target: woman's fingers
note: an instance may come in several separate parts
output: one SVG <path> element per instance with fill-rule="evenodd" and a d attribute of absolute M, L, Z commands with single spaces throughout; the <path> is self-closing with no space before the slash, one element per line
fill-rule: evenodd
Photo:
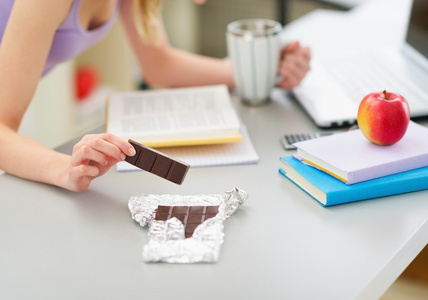
<path fill-rule="evenodd" d="M 131 144 L 116 136 L 108 133 L 86 135 L 74 146 L 69 168 L 69 175 L 68 177 L 70 189 L 76 191 L 82 191 L 88 188 L 92 180 L 108 171 L 111 166 L 125 159 L 126 155 L 131 156 L 135 155 L 135 150 Z"/>
<path fill-rule="evenodd" d="M 126 155 L 132 156 L 136 154 L 131 144 L 112 134 L 104 133 L 105 134 L 89 135 L 85 136 L 80 142 L 75 145 L 73 153 L 73 163 L 81 163 L 88 160 L 92 160 L 102 165 L 107 164 L 110 157 L 117 161 L 125 160 Z"/>
<path fill-rule="evenodd" d="M 72 168 L 71 171 L 73 173 L 73 177 L 77 179 L 77 178 L 82 177 L 89 177 L 94 178 L 98 176 L 99 175 L 99 171 L 98 167 L 91 165 L 79 165 Z"/>
<path fill-rule="evenodd" d="M 292 44 L 288 50 L 287 48 L 283 51 L 283 55 L 279 70 L 279 74 L 285 79 L 278 84 L 279 87 L 289 89 L 294 87 L 298 85 L 306 75 L 310 68 L 309 62 L 310 60 L 310 53 L 309 48 L 303 48 L 296 44 Z"/>
<path fill-rule="evenodd" d="M 82 148 L 88 147 L 92 149 L 100 152 L 107 156 L 113 157 L 118 160 L 123 160 L 125 157 L 125 155 L 131 155 L 131 149 L 132 147 L 129 143 L 114 135 L 106 133 L 103 134 L 87 135 L 76 145 L 76 150 L 80 150 Z"/>
<path fill-rule="evenodd" d="M 85 164 L 89 162 L 89 161 L 93 161 L 101 165 L 106 165 L 108 164 L 108 160 L 105 154 L 85 144 L 80 147 L 79 148 L 74 154 L 73 152 L 71 163 L 74 165 Z"/>

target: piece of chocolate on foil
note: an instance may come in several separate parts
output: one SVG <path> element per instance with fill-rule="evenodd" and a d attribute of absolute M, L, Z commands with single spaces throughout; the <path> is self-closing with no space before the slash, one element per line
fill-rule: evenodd
<path fill-rule="evenodd" d="M 192 236 L 194 231 L 198 225 L 203 223 L 207 219 L 215 217 L 219 211 L 219 205 L 211 206 L 171 206 L 159 205 L 156 211 L 154 219 L 160 221 L 165 221 L 175 217 L 180 220 L 183 224 L 185 228 L 185 237 L 188 238 Z"/>
<path fill-rule="evenodd" d="M 236 187 L 234 189 L 220 194 L 175 195 L 171 194 L 149 194 L 137 195 L 130 198 L 128 205 L 133 219 L 142 226 L 149 225 L 149 242 L 143 247 L 142 257 L 145 262 L 188 263 L 212 263 L 218 261 L 220 253 L 220 249 L 224 239 L 223 222 L 235 213 L 240 205 L 244 203 L 248 197 L 248 193 Z"/>

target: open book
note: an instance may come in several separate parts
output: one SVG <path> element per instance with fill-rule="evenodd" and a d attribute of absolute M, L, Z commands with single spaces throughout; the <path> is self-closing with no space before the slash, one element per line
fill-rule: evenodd
<path fill-rule="evenodd" d="M 106 117 L 106 131 L 114 134 L 126 140 L 130 138 L 150 147 L 164 147 L 190 145 L 215 144 L 241 141 L 240 124 L 238 117 L 232 105 L 228 90 L 225 85 L 153 90 L 117 93 L 110 96 L 107 102 Z"/>

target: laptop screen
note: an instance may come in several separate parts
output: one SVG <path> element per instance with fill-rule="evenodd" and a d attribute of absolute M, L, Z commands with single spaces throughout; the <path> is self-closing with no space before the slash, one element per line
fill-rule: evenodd
<path fill-rule="evenodd" d="M 414 0 L 412 5 L 409 23 L 406 38 L 406 42 L 417 50 L 426 57 L 428 58 L 428 0 Z"/>

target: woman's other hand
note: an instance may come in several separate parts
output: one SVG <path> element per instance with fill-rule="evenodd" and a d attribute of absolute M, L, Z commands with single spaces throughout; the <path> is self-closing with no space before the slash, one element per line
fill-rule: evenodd
<path fill-rule="evenodd" d="M 284 79 L 276 86 L 286 89 L 290 89 L 299 85 L 302 80 L 306 74 L 310 69 L 310 51 L 308 47 L 303 47 L 296 41 L 287 45 L 281 52 L 281 60 L 279 70 L 279 74 Z"/>

